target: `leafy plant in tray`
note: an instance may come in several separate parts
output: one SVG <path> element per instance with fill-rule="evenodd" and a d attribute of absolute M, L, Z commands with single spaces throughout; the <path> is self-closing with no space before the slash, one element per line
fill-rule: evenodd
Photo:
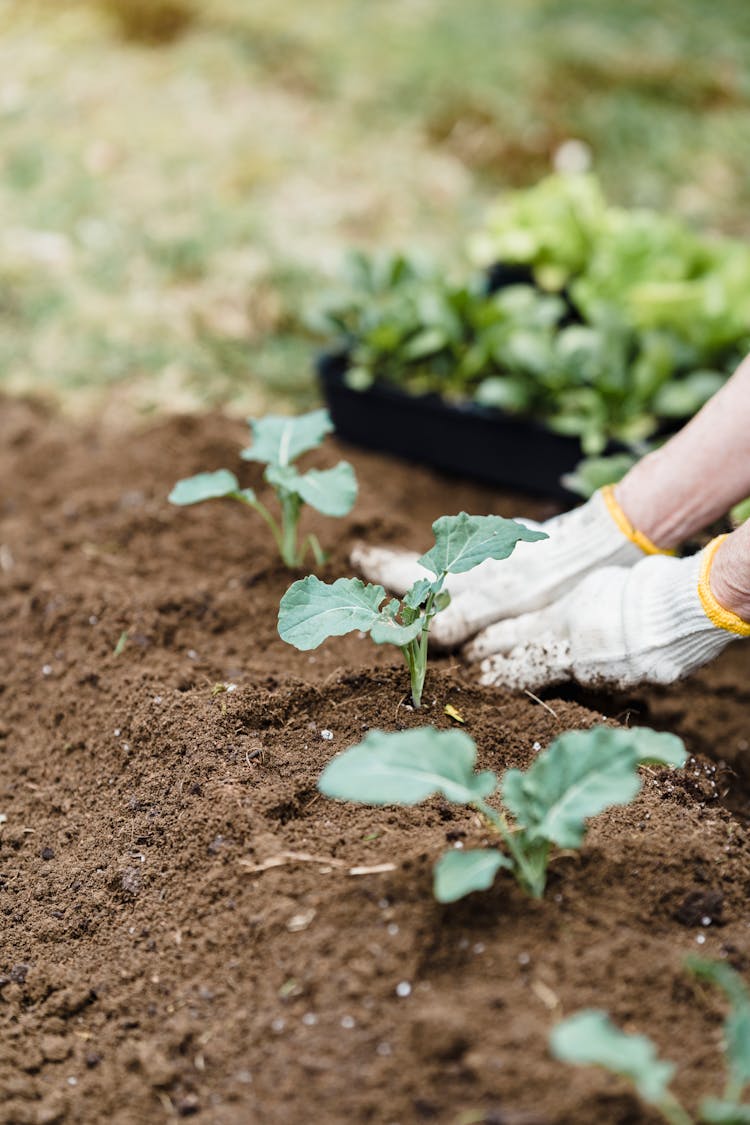
<path fill-rule="evenodd" d="M 325 436 L 334 430 L 328 412 L 323 409 L 296 417 L 270 416 L 257 420 L 249 420 L 254 443 L 239 454 L 244 460 L 265 463 L 264 479 L 275 491 L 279 503 L 280 517 L 276 519 L 251 488 L 241 488 L 235 474 L 225 469 L 212 472 L 204 472 L 177 482 L 169 496 L 170 503 L 183 506 L 220 498 L 234 499 L 254 508 L 269 526 L 284 563 L 291 568 L 301 565 L 309 548 L 318 564 L 324 561 L 324 555 L 316 536 L 310 535 L 300 544 L 298 530 L 300 514 L 305 503 L 325 515 L 342 517 L 352 509 L 357 493 L 357 481 L 352 466 L 344 460 L 331 469 L 300 472 L 292 464 L 301 455 L 320 446 Z"/>
<path fill-rule="evenodd" d="M 412 698 L 415 708 L 420 706 L 426 672 L 429 630 L 434 617 L 450 603 L 450 594 L 444 587 L 448 575 L 467 572 L 487 559 L 503 560 L 510 555 L 519 541 L 532 542 L 547 538 L 546 533 L 530 529 L 515 521 L 496 516 L 471 516 L 464 512 L 456 516 L 443 516 L 432 524 L 436 544 L 418 560 L 421 566 L 433 576 L 418 579 L 402 599 L 387 599 L 384 586 L 366 583 L 357 578 L 341 578 L 328 585 L 313 575 L 295 582 L 284 594 L 279 607 L 278 628 L 282 640 L 304 651 L 316 648 L 327 638 L 359 630 L 369 633 L 374 643 L 393 643 L 401 649 L 410 672 Z"/>
<path fill-rule="evenodd" d="M 550 1034 L 550 1046 L 553 1054 L 563 1061 L 579 1065 L 596 1065 L 632 1080 L 641 1099 L 658 1110 L 670 1125 L 693 1125 L 693 1120 L 668 1087 L 675 1071 L 674 1064 L 659 1059 L 654 1043 L 646 1036 L 626 1033 L 617 1028 L 603 1011 L 584 1010 L 559 1023 Z M 722 989 L 731 1006 L 723 1028 L 728 1071 L 723 1097 L 708 1097 L 700 1104 L 698 1120 L 706 1125 L 748 1125 L 750 1121 L 750 1102 L 742 1100 L 750 1083 L 750 994 L 740 975 L 728 965 L 690 956 L 685 963 L 695 976 Z"/>
<path fill-rule="evenodd" d="M 568 849 L 581 847 L 586 831 L 586 820 L 611 806 L 629 803 L 641 789 L 638 767 L 647 763 L 680 767 L 688 758 L 679 737 L 645 728 L 616 729 L 601 727 L 565 733 L 553 741 L 525 772 L 514 768 L 505 773 L 499 786 L 504 808 L 500 811 L 487 801 L 498 789 L 498 777 L 491 771 L 475 772 L 476 746 L 468 734 L 460 730 L 439 731 L 432 727 L 392 733 L 373 731 L 359 744 L 330 761 L 317 783 L 326 796 L 373 805 L 415 805 L 437 794 L 452 803 L 473 806 L 500 837 L 506 850 L 495 848 L 448 850 L 434 867 L 434 893 L 439 902 L 453 902 L 474 891 L 489 889 L 499 868 L 511 870 L 522 887 L 535 898 L 543 895 L 552 846 Z"/>
<path fill-rule="evenodd" d="M 599 455 L 613 439 L 638 452 L 640 444 L 691 417 L 724 382 L 750 348 L 750 244 L 700 233 L 678 218 L 643 209 L 622 209 L 608 204 L 595 176 L 554 175 L 529 188 L 503 195 L 473 245 L 473 257 L 490 275 L 465 270 L 455 276 L 402 255 L 349 258 L 346 290 L 328 299 L 312 326 L 349 363 L 345 378 L 351 389 L 366 390 L 375 383 L 394 386 L 411 395 L 434 393 L 453 403 L 471 403 L 539 421 L 557 433 L 579 438 L 585 455 Z"/>

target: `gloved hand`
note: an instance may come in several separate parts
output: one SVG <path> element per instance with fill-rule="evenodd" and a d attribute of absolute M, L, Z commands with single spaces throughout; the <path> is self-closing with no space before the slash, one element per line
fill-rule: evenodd
<path fill-rule="evenodd" d="M 620 688 L 643 682 L 669 684 L 708 662 L 736 637 L 750 635 L 750 624 L 719 605 L 710 589 L 710 570 L 715 552 L 726 536 L 714 540 L 699 554 L 683 559 L 655 556 L 643 559 L 632 568 L 606 567 L 586 577 L 574 590 L 542 610 L 496 624 L 478 634 L 463 652 L 470 661 L 481 662 L 481 683 L 531 690 L 572 679 L 585 686 L 604 684 Z"/>
<path fill-rule="evenodd" d="M 575 587 L 589 573 L 605 566 L 630 567 L 658 549 L 632 527 L 617 503 L 611 487 L 599 491 L 584 505 L 540 524 L 525 520 L 518 521 L 547 532 L 549 539 L 534 543 L 519 543 L 507 561 L 488 560 L 467 573 L 449 576 L 445 584 L 452 598 L 451 604 L 434 618 L 429 639 L 439 648 L 454 648 L 490 624 L 544 607 Z M 351 562 L 368 580 L 379 583 L 401 597 L 417 578 L 431 575 L 417 564 L 418 553 L 359 544 L 351 553 Z"/>

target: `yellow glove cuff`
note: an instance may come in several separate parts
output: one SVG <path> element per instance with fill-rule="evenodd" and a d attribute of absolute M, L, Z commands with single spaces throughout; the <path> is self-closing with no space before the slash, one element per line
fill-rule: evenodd
<path fill-rule="evenodd" d="M 702 606 L 706 615 L 715 626 L 736 635 L 746 637 L 750 636 L 750 624 L 737 615 L 723 607 L 716 599 L 710 587 L 710 572 L 716 552 L 728 536 L 724 534 L 713 539 L 703 551 L 703 557 L 698 584 L 698 591 Z"/>
<path fill-rule="evenodd" d="M 632 525 L 616 499 L 613 485 L 606 485 L 599 491 L 612 518 L 621 532 L 647 555 L 675 555 L 674 551 L 659 548 L 646 536 Z"/>

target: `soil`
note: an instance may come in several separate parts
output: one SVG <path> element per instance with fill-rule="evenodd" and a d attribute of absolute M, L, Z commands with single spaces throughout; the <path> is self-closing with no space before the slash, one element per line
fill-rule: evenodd
<path fill-rule="evenodd" d="M 650 1034 L 679 1068 L 674 1088 L 690 1107 L 722 1087 L 721 999 L 685 974 L 683 957 L 696 951 L 750 970 L 748 723 L 750 645 L 738 644 L 683 686 L 594 699 L 574 690 L 549 692 L 543 701 L 477 686 L 455 657 L 433 661 L 421 714 L 409 710 L 400 655 L 355 636 L 332 640 L 310 656 L 287 647 L 275 635 L 276 607 L 291 576 L 278 566 L 255 515 L 229 503 L 177 510 L 164 500 L 173 480 L 203 468 L 236 467 L 246 428 L 218 417 L 167 419 L 137 433 L 75 428 L 31 403 L 0 402 L 0 582 L 0 810 L 7 818 L 0 831 L 0 1120 L 7 1125 L 106 1122 L 152 1125 L 184 1117 L 216 1125 L 307 1123 L 395 1125 L 643 1125 L 661 1120 L 641 1107 L 624 1083 L 597 1070 L 571 1070 L 548 1057 L 546 1037 L 557 1019 L 587 1005 L 606 1008 L 621 1026 Z M 446 703 L 461 711 L 485 769 L 524 765 L 560 731 L 609 719 L 655 724 L 682 734 L 694 756 L 685 772 L 646 771 L 638 800 L 593 820 L 583 851 L 554 859 L 545 900 L 531 902 L 504 873 L 490 891 L 445 908 L 431 897 L 431 865 L 446 845 L 483 840 L 475 815 L 435 801 L 416 809 L 372 809 L 334 804 L 316 793 L 316 779 L 327 760 L 372 727 L 450 726 Z M 553 508 L 349 450 L 362 492 L 352 518 L 309 522 L 333 553 L 325 575 L 348 574 L 347 553 L 356 537 L 426 548 L 432 519 L 461 509 L 545 517 Z M 241 465 L 243 484 L 261 485 L 256 466 Z M 332 443 L 313 463 L 330 465 L 340 454 Z M 352 874 L 352 867 L 387 865 L 380 873 Z"/>

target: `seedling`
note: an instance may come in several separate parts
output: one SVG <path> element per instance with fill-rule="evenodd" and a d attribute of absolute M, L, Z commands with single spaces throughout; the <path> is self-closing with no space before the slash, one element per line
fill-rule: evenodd
<path fill-rule="evenodd" d="M 298 533 L 299 519 L 304 503 L 326 515 L 338 517 L 346 515 L 353 507 L 357 493 L 357 481 L 352 466 L 344 460 L 329 470 L 310 470 L 301 475 L 292 464 L 300 455 L 318 447 L 333 428 L 328 411 L 322 409 L 293 418 L 269 415 L 259 420 L 249 420 L 254 443 L 239 454 L 244 460 L 265 463 L 264 479 L 275 491 L 280 506 L 280 519 L 276 519 L 251 488 L 241 489 L 235 475 L 226 469 L 201 473 L 177 482 L 169 496 L 170 503 L 182 506 L 219 498 L 231 498 L 254 508 L 269 526 L 284 564 L 290 568 L 301 566 L 309 549 L 318 565 L 326 560 L 316 536 L 310 534 L 300 544 Z"/>
<path fill-rule="evenodd" d="M 441 731 L 428 727 L 393 733 L 372 730 L 361 743 L 333 759 L 322 773 L 317 787 L 328 796 L 370 805 L 416 805 L 439 793 L 448 802 L 475 807 L 501 838 L 507 851 L 495 848 L 446 851 L 434 867 L 434 894 L 438 901 L 448 903 L 491 886 L 499 868 L 511 870 L 522 887 L 535 898 L 543 896 L 551 847 L 579 849 L 586 833 L 586 820 L 611 806 L 630 803 L 642 787 L 637 767 L 647 763 L 681 767 L 688 757 L 678 737 L 641 727 L 621 730 L 602 726 L 561 735 L 523 772 L 515 768 L 505 772 L 500 786 L 503 802 L 514 823 L 510 823 L 505 811 L 497 811 L 487 800 L 498 788 L 498 777 L 491 771 L 475 772 L 476 746 L 468 734 L 460 730 Z"/>
<path fill-rule="evenodd" d="M 619 1030 L 602 1011 L 584 1010 L 563 1021 L 554 1028 L 550 1037 L 550 1049 L 557 1059 L 579 1065 L 597 1065 L 632 1081 L 641 1100 L 658 1110 L 670 1125 L 693 1125 L 693 1119 L 668 1088 L 676 1068 L 673 1063 L 659 1060 L 654 1043 L 646 1036 L 625 1033 Z M 724 1038 L 728 1075 L 723 1098 L 708 1097 L 701 1104 L 697 1120 L 705 1125 L 748 1125 L 750 1121 L 750 1102 L 742 1101 L 750 1081 L 750 994 L 741 977 L 728 965 L 689 956 L 686 966 L 697 977 L 721 988 L 729 1001 L 730 1009 L 724 1025 Z"/>
<path fill-rule="evenodd" d="M 464 512 L 456 516 L 444 516 L 434 522 L 435 545 L 417 561 L 435 578 L 419 578 L 401 600 L 387 598 L 382 585 L 367 584 L 356 578 L 341 578 L 329 585 L 312 576 L 295 582 L 285 593 L 280 604 L 278 623 L 279 633 L 283 640 L 304 651 L 318 647 L 325 639 L 358 630 L 369 633 L 374 643 L 393 643 L 401 649 L 410 672 L 412 699 L 415 707 L 420 707 L 426 671 L 429 630 L 434 617 L 450 603 L 450 596 L 443 586 L 448 575 L 466 572 L 488 559 L 502 560 L 510 555 L 519 541 L 534 542 L 548 537 L 544 532 L 532 530 L 514 521 L 495 516 L 471 516 Z"/>

